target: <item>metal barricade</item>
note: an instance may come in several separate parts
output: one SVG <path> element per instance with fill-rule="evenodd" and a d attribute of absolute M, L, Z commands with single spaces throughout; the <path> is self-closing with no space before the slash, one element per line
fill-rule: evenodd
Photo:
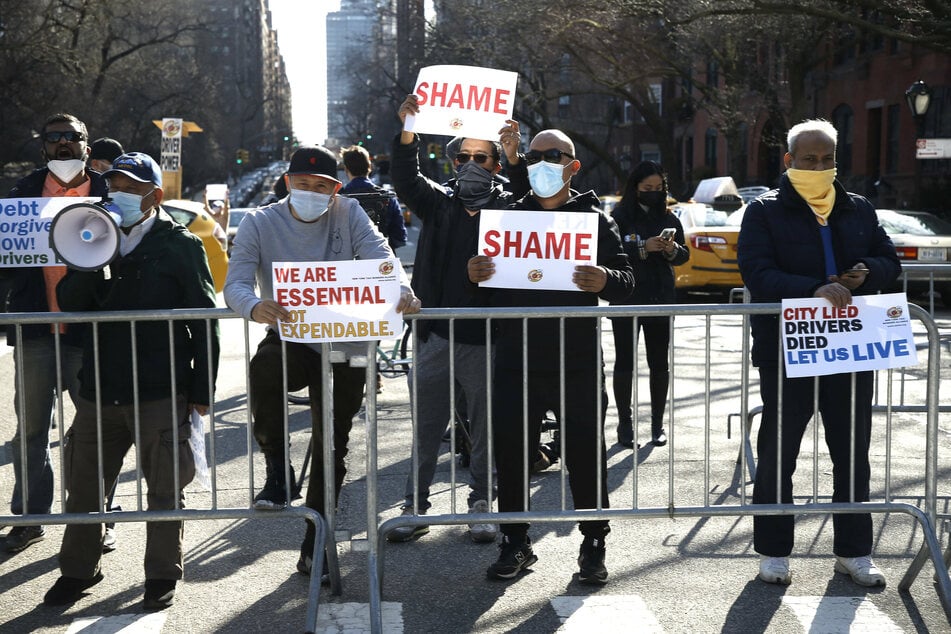
<path fill-rule="evenodd" d="M 861 512 L 873 514 L 902 513 L 912 518 L 922 530 L 922 545 L 899 584 L 899 589 L 908 589 L 929 557 L 935 567 L 938 596 L 947 615 L 951 616 L 951 584 L 936 530 L 937 512 L 937 481 L 940 356 L 939 333 L 933 320 L 923 308 L 910 304 L 911 317 L 923 324 L 927 338 L 926 383 L 923 405 L 904 404 L 904 411 L 925 414 L 926 450 L 923 455 L 923 478 L 915 484 L 921 492 L 898 495 L 892 489 L 891 414 L 896 410 L 890 399 L 884 406 L 875 408 L 874 415 L 887 417 L 885 426 L 873 426 L 874 440 L 885 448 L 883 483 L 875 482 L 869 502 L 832 502 L 818 484 L 817 465 L 819 451 L 818 412 L 813 415 L 813 491 L 799 504 L 750 504 L 744 479 L 752 452 L 746 432 L 740 435 L 748 450 L 739 449 L 739 470 L 727 475 L 732 481 L 716 481 L 724 475 L 713 471 L 714 433 L 738 397 L 742 422 L 751 421 L 751 384 L 749 368 L 749 316 L 779 314 L 780 304 L 605 306 L 590 308 L 429 309 L 409 317 L 414 320 L 433 319 L 485 319 L 490 326 L 502 320 L 521 320 L 524 334 L 534 319 L 554 319 L 560 322 L 561 342 L 551 342 L 554 346 L 564 342 L 565 319 L 597 318 L 597 340 L 602 339 L 602 318 L 633 317 L 635 321 L 646 317 L 671 316 L 670 379 L 667 408 L 668 437 L 667 486 L 663 499 L 649 494 L 652 503 L 643 504 L 638 489 L 638 460 L 634 461 L 629 477 L 630 494 L 611 495 L 611 509 L 599 503 L 593 509 L 569 510 L 566 469 L 561 469 L 559 502 L 552 508 L 479 514 L 461 512 L 456 497 L 461 492 L 454 460 L 450 470 L 449 482 L 440 481 L 450 501 L 436 504 L 423 515 L 417 505 L 420 494 L 417 457 L 411 461 L 411 479 L 415 500 L 412 513 L 392 517 L 381 511 L 390 505 L 377 499 L 376 428 L 368 429 L 368 496 L 370 612 L 373 631 L 382 631 L 381 611 L 386 534 L 396 528 L 428 525 L 461 525 L 482 522 L 506 523 L 583 521 L 655 518 L 784 515 L 823 515 Z M 702 493 L 686 494 L 683 486 L 675 488 L 675 475 L 683 469 L 678 452 L 678 434 L 699 434 L 702 451 Z M 703 332 L 703 362 L 680 370 L 674 344 L 678 327 L 687 319 Z M 712 374 L 715 353 L 711 346 L 713 322 L 727 319 L 737 323 L 730 341 L 718 341 L 717 364 L 726 350 L 738 355 L 737 368 Z M 703 400 L 703 425 L 699 430 L 676 423 L 687 416 L 681 413 L 683 403 L 697 404 Z M 559 370 L 561 383 L 559 422 L 562 433 L 562 452 L 585 449 L 564 446 L 565 366 L 563 357 Z M 488 423 L 490 465 L 493 458 L 491 408 Z M 448 370 L 450 392 L 454 392 L 454 364 L 451 358 Z M 725 488 L 728 493 L 712 501 L 711 488 Z M 598 452 L 606 434 L 601 424 L 597 427 Z M 892 383 L 894 371 L 881 372 L 886 387 Z M 523 439 L 528 447 L 528 419 L 523 417 Z M 681 383 L 698 384 L 701 388 L 685 391 Z M 487 403 L 492 403 L 492 380 L 488 381 Z M 414 417 L 412 443 L 419 443 Z M 598 472 L 598 488 L 607 474 Z M 523 386 L 528 386 L 527 370 L 523 372 Z M 450 351 L 453 347 L 453 329 L 450 325 Z M 452 415 L 446 411 L 446 424 Z M 488 344 L 485 355 L 492 355 Z M 598 409 L 605 405 L 598 399 Z"/>

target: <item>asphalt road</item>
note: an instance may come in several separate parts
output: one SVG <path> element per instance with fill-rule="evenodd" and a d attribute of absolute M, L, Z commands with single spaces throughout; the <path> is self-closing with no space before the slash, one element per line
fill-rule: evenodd
<path fill-rule="evenodd" d="M 907 593 L 896 586 L 922 542 L 921 530 L 906 514 L 875 515 L 875 559 L 890 581 L 886 589 L 863 589 L 832 572 L 832 530 L 828 516 L 804 517 L 798 520 L 791 587 L 770 586 L 755 579 L 759 559 L 752 549 L 752 521 L 747 517 L 651 517 L 613 521 L 608 543 L 609 584 L 595 590 L 574 580 L 580 535 L 569 522 L 534 524 L 531 533 L 539 560 L 529 573 L 510 583 L 488 581 L 484 570 L 498 555 L 493 544 L 473 544 L 461 526 L 436 526 L 417 542 L 387 545 L 384 550 L 384 623 L 386 632 L 851 632 L 947 632 L 950 627 L 933 588 L 929 564 Z M 45 540 L 16 555 L 0 553 L 0 632 L 75 632 L 84 620 L 100 619 L 82 632 L 283 632 L 302 631 L 308 581 L 294 570 L 303 522 L 260 515 L 253 519 L 192 521 L 186 524 L 186 577 L 170 610 L 149 615 L 141 611 L 144 526 L 136 523 L 119 525 L 119 549 L 103 557 L 105 580 L 67 610 L 42 607 L 41 597 L 58 576 L 56 557 L 63 527 L 50 525 Z M 674 438 L 666 448 L 646 447 L 635 452 L 614 445 L 614 406 L 608 409 L 608 480 L 613 507 L 666 508 L 671 491 L 675 505 L 736 504 L 741 488 L 750 496 L 753 487 L 735 463 L 739 442 L 736 419 L 727 439 L 727 415 L 738 412 L 739 324 L 726 318 L 714 320 L 709 333 L 700 318 L 677 319 L 674 380 Z M 358 421 L 351 436 L 348 474 L 341 497 L 337 523 L 343 594 L 321 594 L 320 632 L 366 632 L 367 581 L 365 427 Z M 218 386 L 216 436 L 220 507 L 246 508 L 249 500 L 243 326 L 237 319 L 222 323 L 224 347 Z M 379 436 L 378 511 L 382 520 L 397 515 L 409 461 L 411 423 L 405 379 L 386 379 L 378 401 Z M 923 470 L 923 417 L 896 413 L 892 421 L 891 493 L 918 501 Z M 12 354 L 0 355 L 0 439 L 11 439 L 15 422 L 12 410 Z M 533 509 L 558 509 L 562 472 L 557 466 L 531 479 Z M 300 465 L 309 434 L 307 409 L 294 405 L 291 419 L 293 464 Z M 453 489 L 448 449 L 442 456 L 432 499 L 437 509 L 448 510 Z M 949 420 L 941 418 L 939 504 L 948 511 Z M 803 446 L 796 486 L 797 496 L 807 496 L 812 487 L 812 445 L 808 438 Z M 134 465 L 130 454 L 120 481 L 119 501 L 125 509 L 135 507 Z M 887 450 L 879 437 L 873 447 L 873 492 L 882 495 Z M 12 484 L 9 445 L 0 445 L 0 500 L 8 501 Z M 919 369 L 909 374 L 903 388 L 909 400 L 921 397 L 924 377 Z M 821 492 L 828 488 L 831 467 L 822 449 L 816 475 Z M 210 508 L 211 496 L 191 485 L 188 507 Z M 639 435 L 649 434 L 647 406 L 641 398 Z M 263 479 L 263 460 L 257 450 L 252 454 L 259 485 Z M 710 413 L 707 417 L 704 385 L 707 366 L 710 370 Z M 603 339 L 609 374 L 613 341 L 608 331 Z M 938 315 L 946 334 L 951 327 L 947 312 Z M 53 446 L 59 488 L 59 440 Z M 708 338 L 713 352 L 709 364 L 704 356 Z M 876 429 L 885 429 L 884 417 L 876 416 Z M 465 486 L 458 485 L 458 500 L 465 501 Z"/>

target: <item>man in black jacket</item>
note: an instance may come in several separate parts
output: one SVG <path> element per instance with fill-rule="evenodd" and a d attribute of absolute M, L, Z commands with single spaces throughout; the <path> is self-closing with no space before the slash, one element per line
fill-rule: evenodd
<path fill-rule="evenodd" d="M 527 347 L 527 419 L 523 419 L 523 395 L 522 320 L 509 319 L 497 320 L 495 371 L 493 378 L 493 425 L 500 512 L 527 510 L 525 461 L 534 461 L 534 444 L 547 409 L 562 415 L 560 369 L 564 363 L 565 383 L 571 389 L 564 395 L 565 463 L 568 469 L 571 493 L 575 509 L 593 509 L 609 507 L 603 427 L 607 398 L 603 383 L 603 368 L 598 363 L 599 340 L 596 318 L 565 319 L 564 350 L 560 343 L 560 321 L 556 319 L 529 320 Z M 635 288 L 632 268 L 622 248 L 616 223 L 600 210 L 599 199 L 593 191 L 582 193 L 569 189 L 571 178 L 580 168 L 571 140 L 559 130 L 545 130 L 536 135 L 525 158 L 532 194 L 516 202 L 510 209 L 597 214 L 599 225 L 596 265 L 576 266 L 571 281 L 581 291 L 506 289 L 491 289 L 491 305 L 515 307 L 548 306 L 597 306 L 599 298 L 614 302 L 625 301 Z M 536 561 L 528 534 L 529 523 L 503 524 L 499 559 L 486 570 L 490 578 L 511 579 Z M 606 519 L 579 522 L 584 538 L 579 552 L 579 582 L 603 585 L 607 578 L 604 538 L 610 530 Z M 495 266 L 488 256 L 477 255 L 468 262 L 469 279 L 476 284 L 492 278 Z M 524 445 L 523 425 L 528 425 L 529 448 Z"/>
<path fill-rule="evenodd" d="M 521 174 L 522 192 L 527 191 L 524 165 L 520 162 L 518 124 L 511 120 L 500 130 L 501 142 L 471 138 L 462 139 L 458 153 L 452 157 L 457 176 L 444 187 L 422 175 L 418 165 L 419 136 L 404 129 L 393 146 L 391 178 L 398 196 L 422 222 L 411 283 L 424 308 L 477 307 L 481 305 L 476 288 L 466 280 L 466 262 L 476 251 L 480 211 L 485 208 L 504 208 L 513 196 L 493 180 L 499 169 L 503 147 L 513 175 Z M 417 438 L 412 451 L 419 454 L 418 493 L 417 506 L 422 515 L 429 507 L 429 489 L 433 479 L 442 437 L 451 416 L 449 359 L 453 355 L 455 387 L 465 394 L 471 441 L 469 512 L 489 513 L 493 495 L 488 489 L 488 453 L 486 423 L 486 338 L 484 320 L 456 320 L 453 327 L 454 348 L 450 348 L 450 324 L 448 320 L 416 320 L 417 347 L 414 351 L 414 367 L 409 377 L 411 397 L 416 398 Z M 428 532 L 428 526 L 406 526 L 388 532 L 388 541 L 401 542 L 415 539 Z M 469 528 L 472 541 L 486 543 L 494 541 L 497 531 L 492 524 L 474 523 Z M 410 472 L 406 484 L 403 514 L 414 513 L 414 475 Z M 418 112 L 417 96 L 409 94 L 398 111 L 401 120 Z"/>
<path fill-rule="evenodd" d="M 880 225 L 873 206 L 861 196 L 847 192 L 835 178 L 836 129 L 825 120 L 804 121 L 789 130 L 784 160 L 787 170 L 780 179 L 780 187 L 751 201 L 744 214 L 738 244 L 738 260 L 743 280 L 755 302 L 779 302 L 785 298 L 823 298 L 840 308 L 851 304 L 853 295 L 873 294 L 889 287 L 900 275 L 901 266 L 893 244 Z M 752 315 L 750 320 L 753 339 L 752 362 L 759 370 L 763 413 L 757 441 L 758 462 L 753 495 L 753 504 L 777 504 L 777 479 L 781 484 L 781 503 L 792 503 L 792 479 L 804 431 L 813 414 L 815 377 L 787 378 L 779 354 L 779 323 L 777 315 Z M 873 373 L 868 371 L 854 373 L 854 412 L 852 408 L 853 377 L 849 372 L 818 377 L 818 406 L 833 467 L 833 502 L 861 502 L 869 500 L 870 466 L 868 457 L 872 421 Z M 847 574 L 862 586 L 885 586 L 885 577 L 871 559 L 873 537 L 871 516 L 867 513 L 833 514 L 835 571 Z M 790 584 L 789 558 L 794 538 L 794 515 L 755 515 L 754 520 L 754 548 L 761 556 L 759 579 L 769 583 Z M 780 434 L 778 406 L 782 405 Z M 776 387 L 782 377 L 781 391 Z"/>
<path fill-rule="evenodd" d="M 210 333 L 206 320 L 175 321 L 171 346 L 167 321 L 136 321 L 134 332 L 128 322 L 99 323 L 97 344 L 91 335 L 85 341 L 76 415 L 66 437 L 67 454 L 65 478 L 68 492 L 65 509 L 69 514 L 101 512 L 104 504 L 99 492 L 101 466 L 103 490 L 109 491 L 119 474 L 126 452 L 136 442 L 148 490 L 148 510 L 170 510 L 183 501 L 183 489 L 195 475 L 194 459 L 189 446 L 191 411 L 204 415 L 212 401 L 219 349 L 217 322 L 211 322 Z M 158 310 L 215 307 L 214 285 L 201 241 L 162 211 L 161 171 L 150 156 L 135 152 L 121 155 L 105 175 L 110 181 L 111 197 L 121 216 L 119 257 L 96 272 L 71 269 L 56 288 L 63 310 L 82 311 Z M 58 559 L 62 575 L 43 598 L 48 606 L 74 603 L 86 589 L 104 579 L 100 569 L 102 524 L 73 524 L 67 526 Z M 182 521 L 148 522 L 145 555 L 145 610 L 163 609 L 172 603 L 177 581 L 183 574 Z M 98 459 L 98 423 L 101 414 L 102 465 Z"/>
<path fill-rule="evenodd" d="M 68 391 L 75 401 L 77 375 L 81 361 L 82 325 L 59 325 L 60 352 L 59 371 L 64 385 L 57 386 L 54 325 L 46 324 L 30 324 L 20 327 L 20 337 L 12 326 L 8 329 L 7 343 L 14 347 L 15 388 L 14 405 L 18 420 L 17 431 L 11 442 L 14 473 L 14 485 L 11 508 L 13 514 L 50 514 L 54 492 L 53 471 L 50 463 L 49 436 L 55 397 Z M 11 198 L 38 197 L 101 197 L 107 194 L 107 184 L 100 174 L 84 166 L 89 153 L 88 136 L 85 124 L 73 115 L 61 113 L 49 117 L 43 125 L 40 137 L 47 166 L 36 170 L 16 183 L 7 196 Z M 7 309 L 11 312 L 55 312 L 59 310 L 55 296 L 56 283 L 66 272 L 64 265 L 1 269 L 8 278 L 10 290 Z M 8 552 L 20 551 L 45 538 L 45 531 L 41 525 L 14 527 L 7 536 L 5 547 Z M 23 462 L 26 462 L 27 481 L 20 481 Z M 26 455 L 21 453 L 21 435 L 26 436 Z"/>

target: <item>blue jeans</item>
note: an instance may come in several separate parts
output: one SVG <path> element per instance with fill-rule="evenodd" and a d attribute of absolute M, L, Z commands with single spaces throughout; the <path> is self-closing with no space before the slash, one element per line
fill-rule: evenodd
<path fill-rule="evenodd" d="M 39 338 L 23 339 L 14 347 L 15 381 L 14 406 L 18 421 L 17 430 L 12 440 L 14 484 L 11 506 L 12 514 L 24 514 L 22 471 L 23 457 L 20 435 L 26 438 L 26 493 L 28 514 L 47 514 L 51 512 L 54 490 L 53 473 L 50 460 L 49 435 L 56 395 L 68 391 L 75 404 L 79 387 L 78 372 L 82 362 L 82 348 L 61 343 L 61 378 L 65 389 L 57 389 L 57 366 L 55 356 L 55 342 L 52 335 Z M 26 410 L 21 412 L 21 394 Z M 22 373 L 19 366 L 22 361 Z"/>

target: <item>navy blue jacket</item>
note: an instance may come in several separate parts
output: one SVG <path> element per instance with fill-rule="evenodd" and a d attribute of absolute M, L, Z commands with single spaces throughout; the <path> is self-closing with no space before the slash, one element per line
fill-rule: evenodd
<path fill-rule="evenodd" d="M 818 288 L 827 283 L 825 254 L 820 233 L 820 227 L 812 210 L 791 184 L 787 175 L 783 173 L 779 188 L 762 195 L 748 205 L 743 217 L 738 243 L 738 261 L 743 280 L 755 303 L 779 303 L 782 299 L 812 297 Z M 861 287 L 853 291 L 854 295 L 874 294 L 891 286 L 901 272 L 901 265 L 892 242 L 880 225 L 873 205 L 862 196 L 848 192 L 836 181 L 836 200 L 828 220 L 832 233 L 833 250 L 835 257 L 834 269 L 840 272 L 860 262 L 864 263 L 870 271 Z M 755 315 L 750 317 L 753 340 L 752 359 L 755 366 L 779 362 L 778 315 Z"/>
<path fill-rule="evenodd" d="M 389 200 L 384 218 L 377 224 L 381 233 L 386 236 L 390 247 L 395 253 L 396 249 L 405 245 L 407 240 L 407 233 L 403 217 L 398 200 L 394 197 Z M 338 192 L 342 195 L 365 193 L 371 193 L 376 191 L 376 186 L 365 176 L 353 178 Z"/>

